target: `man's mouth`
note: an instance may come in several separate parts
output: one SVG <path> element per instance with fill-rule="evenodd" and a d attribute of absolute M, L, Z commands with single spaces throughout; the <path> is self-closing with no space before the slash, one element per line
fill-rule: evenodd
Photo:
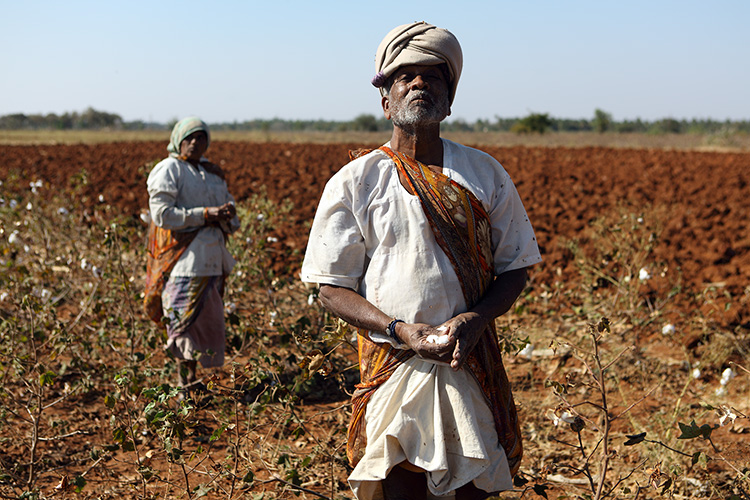
<path fill-rule="evenodd" d="M 425 103 L 430 104 L 432 103 L 432 99 L 430 95 L 426 92 L 421 91 L 417 93 L 409 99 L 409 103 Z"/>

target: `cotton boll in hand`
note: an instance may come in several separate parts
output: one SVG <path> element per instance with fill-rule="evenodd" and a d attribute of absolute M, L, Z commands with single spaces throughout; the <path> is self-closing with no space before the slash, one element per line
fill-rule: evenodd
<path fill-rule="evenodd" d="M 427 336 L 427 342 L 430 343 L 440 345 L 444 345 L 448 343 L 449 341 L 449 335 L 445 334 L 446 335 L 439 335 L 431 334 Z"/>

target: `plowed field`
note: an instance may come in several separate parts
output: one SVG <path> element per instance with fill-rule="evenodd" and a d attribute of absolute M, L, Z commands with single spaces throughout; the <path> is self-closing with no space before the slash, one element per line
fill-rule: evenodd
<path fill-rule="evenodd" d="M 549 283 L 559 278 L 568 283 L 580 279 L 574 260 L 563 244 L 566 239 L 587 237 L 591 221 L 614 212 L 620 205 L 633 212 L 644 210 L 663 214 L 663 227 L 652 257 L 676 281 L 677 275 L 682 285 L 698 292 L 712 285 L 728 292 L 731 306 L 722 313 L 721 323 L 726 326 L 744 325 L 750 321 L 750 301 L 745 300 L 745 288 L 750 282 L 750 154 L 595 148 L 482 148 L 504 165 L 516 184 L 534 226 L 545 262 L 533 269 L 534 282 Z M 231 193 L 240 201 L 264 185 L 271 200 L 293 200 L 296 227 L 279 229 L 279 244 L 302 249 L 306 243 L 306 223 L 311 219 L 325 181 L 347 161 L 347 152 L 358 145 L 334 145 L 218 142 L 211 145 L 208 156 L 226 170 Z M 85 169 L 89 180 L 82 192 L 94 206 L 99 197 L 133 215 L 147 208 L 145 185 L 146 165 L 163 157 L 166 150 L 161 142 L 90 145 L 30 146 L 2 146 L 4 172 L 17 171 L 30 180 L 42 180 L 61 187 L 67 186 L 71 177 Z"/>
<path fill-rule="evenodd" d="M 546 383 L 550 379 L 570 386 L 569 399 L 596 400 L 593 386 L 575 382 L 587 374 L 581 358 L 545 347 L 585 325 L 588 315 L 605 314 L 613 322 L 613 344 L 635 346 L 618 365 L 617 375 L 607 381 L 618 389 L 610 404 L 628 417 L 618 420 L 620 478 L 628 474 L 645 488 L 674 477 L 676 492 L 698 498 L 719 498 L 747 483 L 733 482 L 734 472 L 748 465 L 748 376 L 734 363 L 748 367 L 750 306 L 750 152 L 724 153 L 594 147 L 568 148 L 518 147 L 480 147 L 504 164 L 518 188 L 536 232 L 544 261 L 531 269 L 528 293 L 519 303 L 524 307 L 502 323 L 543 340 L 533 356 L 509 356 L 507 366 L 520 409 L 526 452 L 521 471 L 533 483 L 550 487 L 550 498 L 572 498 L 569 488 L 587 488 L 575 434 L 545 419 L 545 412 L 559 404 Z M 241 202 L 264 188 L 270 200 L 294 202 L 290 221 L 274 229 L 272 269 L 291 278 L 298 272 L 310 222 L 325 182 L 347 161 L 348 151 L 362 144 L 309 144 L 214 142 L 207 157 L 224 168 L 231 193 Z M 164 142 L 124 142 L 92 145 L 1 146 L 0 180 L 19 177 L 22 185 L 41 180 L 50 192 L 76 187 L 80 203 L 93 214 L 105 203 L 136 219 L 147 207 L 146 178 L 150 165 L 166 156 Z M 49 465 L 36 487 L 51 497 L 58 479 L 88 473 L 85 495 L 103 498 L 180 494 L 181 473 L 162 483 L 148 482 L 129 460 L 91 463 L 87 450 L 112 443 L 112 431 L 106 422 L 105 389 L 93 388 L 88 396 L 72 397 L 47 411 L 76 430 L 65 440 L 39 444 L 39 467 Z M 676 459 L 685 468 L 660 471 L 661 459 L 622 445 L 625 434 L 654 427 L 674 448 L 678 422 L 687 422 L 697 414 L 713 425 L 715 417 L 705 402 L 729 404 L 739 417 L 731 432 L 721 428 L 713 437 L 725 455 L 718 455 L 717 447 L 688 448 Z M 262 468 L 248 458 L 255 470 L 254 492 L 267 491 L 267 498 L 348 496 L 343 459 L 300 467 L 304 489 L 295 488 L 268 471 L 289 466 L 280 460 Z M 301 457 L 325 445 L 340 455 L 343 436 L 331 430 L 345 426 L 345 394 L 333 398 L 300 402 L 298 410 L 312 439 L 293 441 Z M 0 463 L 7 471 L 33 469 L 24 440 L 29 421 L 20 409 L 10 420 L 24 437 L 3 442 L 10 461 Z M 268 410 L 247 420 L 251 441 L 261 455 L 264 440 L 276 438 L 290 446 L 290 421 L 269 424 L 270 431 L 252 419 L 271 418 Z M 732 365 L 736 378 L 725 401 L 716 391 L 723 370 Z M 699 472 L 688 465 L 696 448 L 719 457 Z M 276 341 L 275 348 L 286 348 L 274 328 L 258 326 L 256 332 Z M 224 499 L 244 494 L 222 484 L 210 496 Z M 174 471 L 174 463 L 154 460 L 154 469 Z M 210 407 L 197 418 L 223 422 Z M 262 317 L 268 311 L 257 312 L 237 303 L 239 313 Z M 71 300 L 64 320 L 76 317 L 78 305 Z M 45 428 L 46 435 L 59 434 L 51 417 Z M 19 495 L 23 486 L 8 487 L 7 496 Z M 233 450 L 221 439 L 214 446 L 214 450 Z M 24 383 L 14 380 L 15 392 L 25 394 Z M 14 481 L 0 476 L 0 491 Z M 122 361 L 113 355 L 102 364 L 116 365 Z M 190 480 L 212 487 L 203 475 Z M 658 491 L 653 488 L 639 498 L 654 498 Z M 19 309 L 5 308 L 2 317 L 10 317 Z M 300 290 L 298 303 L 304 304 L 307 292 Z M 228 371 L 219 374 L 220 383 L 229 379 Z M 698 365 L 703 372 L 691 376 Z"/>

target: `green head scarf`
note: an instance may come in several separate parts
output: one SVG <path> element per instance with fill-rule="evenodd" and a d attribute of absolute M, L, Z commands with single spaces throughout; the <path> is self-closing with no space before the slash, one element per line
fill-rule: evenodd
<path fill-rule="evenodd" d="M 210 133 L 207 124 L 197 117 L 187 117 L 176 123 L 172 131 L 170 142 L 167 148 L 171 157 L 178 157 L 180 152 L 180 145 L 183 140 L 191 134 L 198 131 L 204 131 L 207 136 L 207 146 L 210 145 Z"/>

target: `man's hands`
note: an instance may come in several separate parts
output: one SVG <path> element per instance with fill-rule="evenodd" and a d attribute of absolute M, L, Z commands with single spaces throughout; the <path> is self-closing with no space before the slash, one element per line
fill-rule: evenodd
<path fill-rule="evenodd" d="M 521 268 L 503 273 L 495 277 L 481 300 L 469 311 L 459 314 L 440 325 L 432 326 L 421 323 L 396 323 L 395 330 L 397 337 L 419 356 L 449 363 L 455 371 L 462 367 L 477 344 L 484 330 L 491 321 L 508 311 L 525 286 L 527 274 L 525 269 Z M 354 326 L 368 330 L 382 332 L 393 318 L 388 316 L 351 289 L 329 285 L 321 285 L 319 297 L 325 308 Z M 441 344 L 428 342 L 428 337 L 432 335 L 441 336 L 448 334 L 448 342 Z"/>
<path fill-rule="evenodd" d="M 398 338 L 410 349 L 414 351 L 421 357 L 451 363 L 451 355 L 455 341 L 451 342 L 451 338 L 446 344 L 439 344 L 427 341 L 430 335 L 441 336 L 448 332 L 438 330 L 438 328 L 422 323 L 398 323 L 395 330 Z"/>
<path fill-rule="evenodd" d="M 223 205 L 214 207 L 207 207 L 205 213 L 205 222 L 208 223 L 225 221 L 229 221 L 235 217 L 236 211 L 235 205 L 229 202 Z"/>
<path fill-rule="evenodd" d="M 466 312 L 452 318 L 441 325 L 435 327 L 421 323 L 414 324 L 400 323 L 396 325 L 396 334 L 404 343 L 418 355 L 424 358 L 432 359 L 449 363 L 454 370 L 460 369 L 478 342 L 487 322 L 479 314 L 472 312 Z M 448 335 L 448 343 L 440 344 L 427 341 L 430 335 L 442 336 Z"/>

